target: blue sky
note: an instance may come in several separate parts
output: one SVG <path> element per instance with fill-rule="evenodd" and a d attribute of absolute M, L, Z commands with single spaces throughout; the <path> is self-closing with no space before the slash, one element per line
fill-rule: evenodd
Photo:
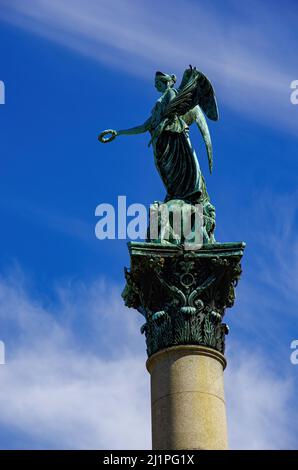
<path fill-rule="evenodd" d="M 290 342 L 298 337 L 297 305 L 298 243 L 297 235 L 298 107 L 290 102 L 290 83 L 297 79 L 298 7 L 295 1 L 275 2 L 198 1 L 168 2 L 73 0 L 2 0 L 0 11 L 0 79 L 5 83 L 6 103 L 0 106 L 0 146 L 1 158 L 0 185 L 1 243 L 0 274 L 0 339 L 6 343 L 6 365 L 0 367 L 0 448 L 142 448 L 150 446 L 149 389 L 145 367 L 145 344 L 138 330 L 142 320 L 137 313 L 124 308 L 119 295 L 123 286 L 123 266 L 129 264 L 125 240 L 97 240 L 94 234 L 96 206 L 102 202 L 116 204 L 118 195 L 126 195 L 128 203 L 140 202 L 146 204 L 164 197 L 164 190 L 154 166 L 152 150 L 147 147 L 149 136 L 120 137 L 105 147 L 97 142 L 97 133 L 106 128 L 124 128 L 142 123 L 148 116 L 157 97 L 153 84 L 156 69 L 180 76 L 190 62 L 208 75 L 215 86 L 221 119 L 210 126 L 214 149 L 214 171 L 210 177 L 203 143 L 194 128 L 192 136 L 212 201 L 217 209 L 217 240 L 225 242 L 244 240 L 247 244 L 236 304 L 225 317 L 230 328 L 227 355 L 226 388 L 231 446 L 235 448 L 297 448 L 295 421 L 298 411 L 294 391 L 298 384 L 298 367 L 290 363 Z"/>

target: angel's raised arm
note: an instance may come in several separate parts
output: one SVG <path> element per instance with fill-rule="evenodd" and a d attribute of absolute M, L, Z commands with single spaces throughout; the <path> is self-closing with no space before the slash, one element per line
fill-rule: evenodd
<path fill-rule="evenodd" d="M 144 123 L 144 124 L 131 128 L 122 130 L 118 130 L 116 131 L 117 135 L 132 135 L 144 133 L 148 131 L 149 131 L 151 123 L 151 118 L 148 118 Z"/>

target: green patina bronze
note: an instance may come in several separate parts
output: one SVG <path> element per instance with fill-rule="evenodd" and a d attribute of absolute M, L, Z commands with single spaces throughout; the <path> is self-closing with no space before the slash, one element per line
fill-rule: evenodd
<path fill-rule="evenodd" d="M 225 335 L 229 332 L 226 324 L 222 322 L 226 308 L 233 306 L 235 298 L 234 290 L 240 277 L 241 271 L 240 261 L 243 254 L 245 243 L 208 244 L 195 252 L 186 251 L 181 247 L 169 246 L 165 247 L 159 244 L 130 242 L 129 247 L 131 259 L 131 267 L 130 272 L 125 268 L 126 286 L 122 294 L 125 301 L 126 306 L 137 309 L 146 319 L 146 323 L 142 327 L 140 331 L 146 335 L 147 351 L 149 357 L 160 349 L 183 344 L 202 345 L 211 347 L 224 354 L 225 344 Z"/>
<path fill-rule="evenodd" d="M 116 136 L 125 135 L 133 135 L 148 132 L 152 135 L 149 143 L 153 148 L 156 167 L 167 191 L 165 202 L 174 200 L 183 201 L 189 204 L 202 204 L 205 220 L 210 227 L 206 241 L 214 242 L 215 214 L 215 209 L 210 200 L 196 154 L 189 138 L 189 126 L 196 123 L 203 137 L 208 157 L 210 173 L 212 172 L 213 160 L 211 138 L 204 114 L 210 119 L 218 120 L 218 112 L 214 90 L 208 78 L 201 72 L 191 66 L 184 73 L 179 89 L 174 87 L 176 80 L 175 75 L 169 75 L 158 71 L 155 76 L 155 87 L 162 94 L 154 106 L 149 117 L 144 124 L 128 129 L 115 131 L 111 129 L 102 132 L 99 136 L 99 140 L 104 143 L 112 141 Z"/>
<path fill-rule="evenodd" d="M 191 251 L 186 246 L 184 238 L 176 236 L 174 225 L 169 222 L 171 236 L 170 240 L 148 238 L 146 243 L 129 243 L 131 262 L 131 270 L 124 270 L 127 283 L 122 295 L 127 306 L 137 309 L 146 319 L 141 331 L 146 334 L 147 351 L 149 356 L 166 347 L 184 344 L 196 344 L 210 347 L 224 353 L 225 335 L 228 331 L 227 325 L 222 321 L 226 308 L 234 305 L 234 289 L 240 277 L 241 271 L 240 263 L 245 243 L 216 243 L 214 235 L 215 225 L 215 208 L 211 203 L 195 152 L 189 137 L 189 127 L 196 122 L 204 140 L 211 174 L 213 163 L 213 156 L 211 140 L 205 116 L 214 121 L 218 120 L 218 112 L 214 89 L 206 76 L 191 65 L 184 73 L 180 86 L 175 88 L 176 77 L 158 71 L 155 76 L 155 87 L 161 94 L 144 124 L 128 129 L 118 131 L 110 129 L 102 132 L 98 138 L 101 143 L 110 142 L 120 135 L 132 135 L 149 132 L 150 136 L 149 146 L 152 145 L 156 167 L 166 189 L 165 203 L 170 209 L 188 207 L 195 213 L 196 207 L 202 207 L 203 220 L 201 229 L 203 245 L 199 250 Z M 157 211 L 161 202 L 156 200 L 152 208 Z"/>

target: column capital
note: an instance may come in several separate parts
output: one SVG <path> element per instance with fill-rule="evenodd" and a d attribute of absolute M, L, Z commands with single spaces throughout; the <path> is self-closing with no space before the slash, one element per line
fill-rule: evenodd
<path fill-rule="evenodd" d="M 228 327 L 223 321 L 225 309 L 233 306 L 235 298 L 235 288 L 241 274 L 241 260 L 245 246 L 244 242 L 232 243 L 217 243 L 205 245 L 197 251 L 190 251 L 176 245 L 164 245 L 160 243 L 143 243 L 132 242 L 128 244 L 131 262 L 130 270 L 125 269 L 126 285 L 122 295 L 127 306 L 137 309 L 146 319 L 146 323 L 142 327 L 140 331 L 146 335 L 147 352 L 149 357 L 161 350 L 174 346 L 187 345 L 198 345 L 210 348 L 224 354 L 225 346 L 225 336 L 228 332 Z"/>

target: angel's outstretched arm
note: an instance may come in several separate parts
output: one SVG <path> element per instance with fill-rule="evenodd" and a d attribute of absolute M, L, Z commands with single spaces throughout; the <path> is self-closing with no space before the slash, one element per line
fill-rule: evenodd
<path fill-rule="evenodd" d="M 151 118 L 150 118 L 146 120 L 144 124 L 129 129 L 119 130 L 116 131 L 117 135 L 133 135 L 147 132 L 150 128 L 151 122 Z"/>

